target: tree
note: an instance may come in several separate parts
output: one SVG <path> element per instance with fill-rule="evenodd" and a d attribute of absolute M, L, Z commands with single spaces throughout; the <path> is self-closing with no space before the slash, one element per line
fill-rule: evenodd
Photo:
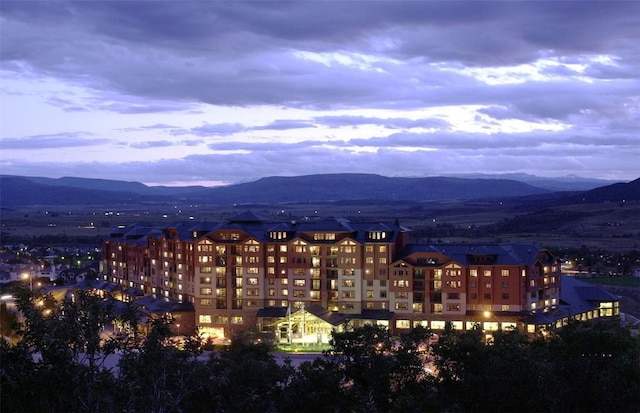
<path fill-rule="evenodd" d="M 640 404 L 640 341 L 626 328 L 621 327 L 618 322 L 583 322 L 573 321 L 556 333 L 550 342 L 550 359 L 554 368 L 553 384 L 550 388 L 555 390 L 553 395 L 557 411 L 575 412 L 630 411 L 637 411 Z"/>
<path fill-rule="evenodd" d="M 311 362 L 303 362 L 298 369 L 292 369 L 289 380 L 280 403 L 280 411 L 313 413 L 338 412 L 353 412 L 361 410 L 362 404 L 360 400 L 355 399 L 353 393 L 349 391 L 350 383 L 346 379 L 340 365 L 330 357 L 320 357 Z"/>
<path fill-rule="evenodd" d="M 149 334 L 140 346 L 123 348 L 123 354 L 118 364 L 121 403 L 126 411 L 147 412 L 176 412 L 185 411 L 184 406 L 190 403 L 190 397 L 196 394 L 208 385 L 208 374 L 204 363 L 197 360 L 200 351 L 199 339 L 194 337 L 187 337 L 182 350 L 178 348 L 175 341 L 172 341 L 169 326 L 172 321 L 170 317 L 159 317 L 151 320 L 151 324 Z"/>
<path fill-rule="evenodd" d="M 206 400 L 207 405 L 189 406 L 189 411 L 238 412 L 270 412 L 279 411 L 278 406 L 288 381 L 292 369 L 287 366 L 280 366 L 270 353 L 271 347 L 263 342 L 254 342 L 249 333 L 238 333 L 232 338 L 230 346 L 217 353 L 213 353 L 206 364 L 209 374 L 209 381 L 207 386 L 197 399 Z"/>
<path fill-rule="evenodd" d="M 549 378 L 549 370 L 544 358 L 545 351 L 528 340 L 527 336 L 517 330 L 500 330 L 494 333 L 493 343 L 485 344 L 482 330 L 478 327 L 470 331 L 458 332 L 447 326 L 443 335 L 434 347 L 435 363 L 438 370 L 437 391 L 444 409 L 454 411 L 504 411 L 535 412 L 548 411 L 550 407 L 545 396 L 548 392 Z"/>
<path fill-rule="evenodd" d="M 15 338 L 17 322 L 18 321 L 16 313 L 13 311 L 9 310 L 6 302 L 2 302 L 0 305 L 0 336 L 6 340 L 11 340 L 12 342 Z"/>
<path fill-rule="evenodd" d="M 427 362 L 426 353 L 428 340 L 431 334 L 427 329 L 419 328 L 397 338 L 392 337 L 386 327 L 375 325 L 367 325 L 348 331 L 333 334 L 331 342 L 332 349 L 328 354 L 334 369 L 342 373 L 343 393 L 366 411 L 408 411 L 428 407 L 433 399 L 431 383 L 425 367 Z"/>
<path fill-rule="evenodd" d="M 16 345 L 3 345 L 0 349 L 3 362 L 2 373 L 2 411 L 37 411 L 96 412 L 110 409 L 114 402 L 112 389 L 115 384 L 115 379 L 111 371 L 101 366 L 106 357 L 114 351 L 113 345 L 101 337 L 101 325 L 111 317 L 108 309 L 102 308 L 102 300 L 88 291 L 77 295 L 75 299 L 67 298 L 60 304 L 50 295 L 23 289 L 17 292 L 17 306 L 25 320 L 16 328 L 19 341 Z M 5 397 L 9 393 L 13 397 Z"/>

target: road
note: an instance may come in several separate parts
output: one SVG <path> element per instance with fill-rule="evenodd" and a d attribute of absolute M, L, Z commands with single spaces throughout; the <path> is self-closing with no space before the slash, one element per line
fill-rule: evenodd
<path fill-rule="evenodd" d="M 307 361 L 311 362 L 312 361 L 319 357 L 323 357 L 321 353 L 283 353 L 275 352 L 271 353 L 275 360 L 279 365 L 284 365 L 287 359 L 291 360 L 291 365 L 294 367 L 299 367 L 303 363 Z M 198 358 L 198 360 L 203 361 L 207 361 L 212 353 L 211 351 L 204 351 Z"/>

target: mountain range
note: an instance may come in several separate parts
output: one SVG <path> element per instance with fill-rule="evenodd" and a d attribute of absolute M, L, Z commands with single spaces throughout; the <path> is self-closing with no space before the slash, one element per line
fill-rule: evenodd
<path fill-rule="evenodd" d="M 640 199 L 640 179 L 625 183 L 571 177 L 563 179 L 540 178 L 527 175 L 509 175 L 509 179 L 493 176 L 403 178 L 399 177 L 386 177 L 374 174 L 320 174 L 294 177 L 268 177 L 252 182 L 216 187 L 190 186 L 181 187 L 149 186 L 136 182 L 70 177 L 56 179 L 52 178 L 0 175 L 0 206 L 13 207 L 24 205 L 121 205 L 172 202 L 195 203 L 217 205 L 229 205 L 247 203 L 293 203 L 343 201 L 369 201 L 374 202 L 403 201 L 422 202 L 527 197 L 543 200 L 572 199 L 576 202 L 617 202 Z"/>

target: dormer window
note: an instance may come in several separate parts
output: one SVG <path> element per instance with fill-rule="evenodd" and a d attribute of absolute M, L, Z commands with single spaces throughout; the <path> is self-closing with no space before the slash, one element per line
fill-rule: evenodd
<path fill-rule="evenodd" d="M 314 233 L 313 235 L 313 239 L 316 240 L 324 241 L 325 240 L 329 241 L 333 241 L 337 238 L 335 233 L 326 233 L 322 232 L 324 233 Z"/>
<path fill-rule="evenodd" d="M 369 239 L 374 240 L 383 240 L 387 238 L 387 232 L 383 231 L 373 231 L 368 233 L 369 235 Z"/>
<path fill-rule="evenodd" d="M 271 231 L 269 234 L 270 239 L 275 240 L 279 240 L 286 239 L 287 235 L 288 234 L 284 231 Z"/>

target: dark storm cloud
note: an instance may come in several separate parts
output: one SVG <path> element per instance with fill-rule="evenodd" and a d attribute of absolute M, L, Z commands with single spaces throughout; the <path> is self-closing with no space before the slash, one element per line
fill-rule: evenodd
<path fill-rule="evenodd" d="M 19 62 L 96 88 L 112 88 L 125 95 L 144 96 L 156 99 L 185 99 L 226 105 L 283 104 L 296 106 L 327 107 L 360 105 L 385 106 L 412 103 L 416 91 L 410 82 L 418 78 L 418 95 L 420 87 L 464 81 L 458 76 L 445 77 L 432 71 L 430 80 L 419 75 L 401 76 L 396 72 L 384 72 L 387 63 L 373 63 L 371 73 L 342 65 L 329 66 L 292 59 L 290 50 L 313 52 L 355 51 L 405 60 L 414 59 L 412 65 L 426 69 L 425 62 L 457 62 L 471 66 L 524 63 L 536 60 L 542 51 L 550 53 L 614 53 L 622 47 L 630 47 L 627 39 L 637 37 L 639 2 L 383 2 L 163 2 L 161 7 L 152 7 L 148 2 L 63 2 L 35 7 L 33 3 L 2 2 L 3 63 Z M 120 111 L 151 110 L 155 108 L 121 107 L 112 103 L 103 109 Z M 626 66 L 637 64 L 637 52 Z M 385 44 L 387 38 L 399 39 Z"/>
<path fill-rule="evenodd" d="M 99 174 L 129 180 L 134 176 L 142 182 L 205 180 L 233 182 L 273 175 L 295 175 L 328 172 L 367 172 L 421 176 L 455 172 L 550 171 L 565 175 L 589 169 L 591 175 L 639 174 L 640 84 L 640 2 L 634 1 L 450 1 L 309 1 L 305 2 L 239 1 L 124 1 L 34 2 L 0 1 L 0 64 L 5 79 L 27 78 L 35 90 L 2 89 L 3 94 L 14 96 L 38 96 L 37 83 L 51 79 L 83 91 L 81 96 L 49 89 L 47 104 L 72 116 L 95 113 L 121 116 L 113 131 L 126 135 L 110 145 L 94 133 L 36 134 L 1 136 L 1 149 L 60 148 L 105 145 L 108 159 L 118 159 L 118 150 L 144 154 L 146 149 L 167 147 L 167 158 L 160 161 L 82 163 L 70 160 L 19 165 L 4 156 L 0 161 L 15 174 L 32 167 L 55 176 Z M 487 133 L 456 132 L 458 119 L 443 112 L 438 116 L 415 119 L 415 112 L 448 106 L 464 108 Z M 210 105 L 270 111 L 266 106 L 307 110 L 306 119 L 295 110 L 243 120 L 218 117 Z M 204 153 L 173 160 L 169 147 L 205 145 L 211 150 L 235 153 Z M 539 130 L 507 133 L 499 127 L 510 122 L 535 123 Z M 349 139 L 349 132 L 373 129 L 370 135 Z M 386 116 L 371 113 L 368 109 L 397 111 Z M 300 142 L 290 141 L 294 130 L 301 130 Z M 71 124 L 53 130 L 76 130 Z M 136 140 L 126 140 L 127 133 L 138 134 Z"/>

